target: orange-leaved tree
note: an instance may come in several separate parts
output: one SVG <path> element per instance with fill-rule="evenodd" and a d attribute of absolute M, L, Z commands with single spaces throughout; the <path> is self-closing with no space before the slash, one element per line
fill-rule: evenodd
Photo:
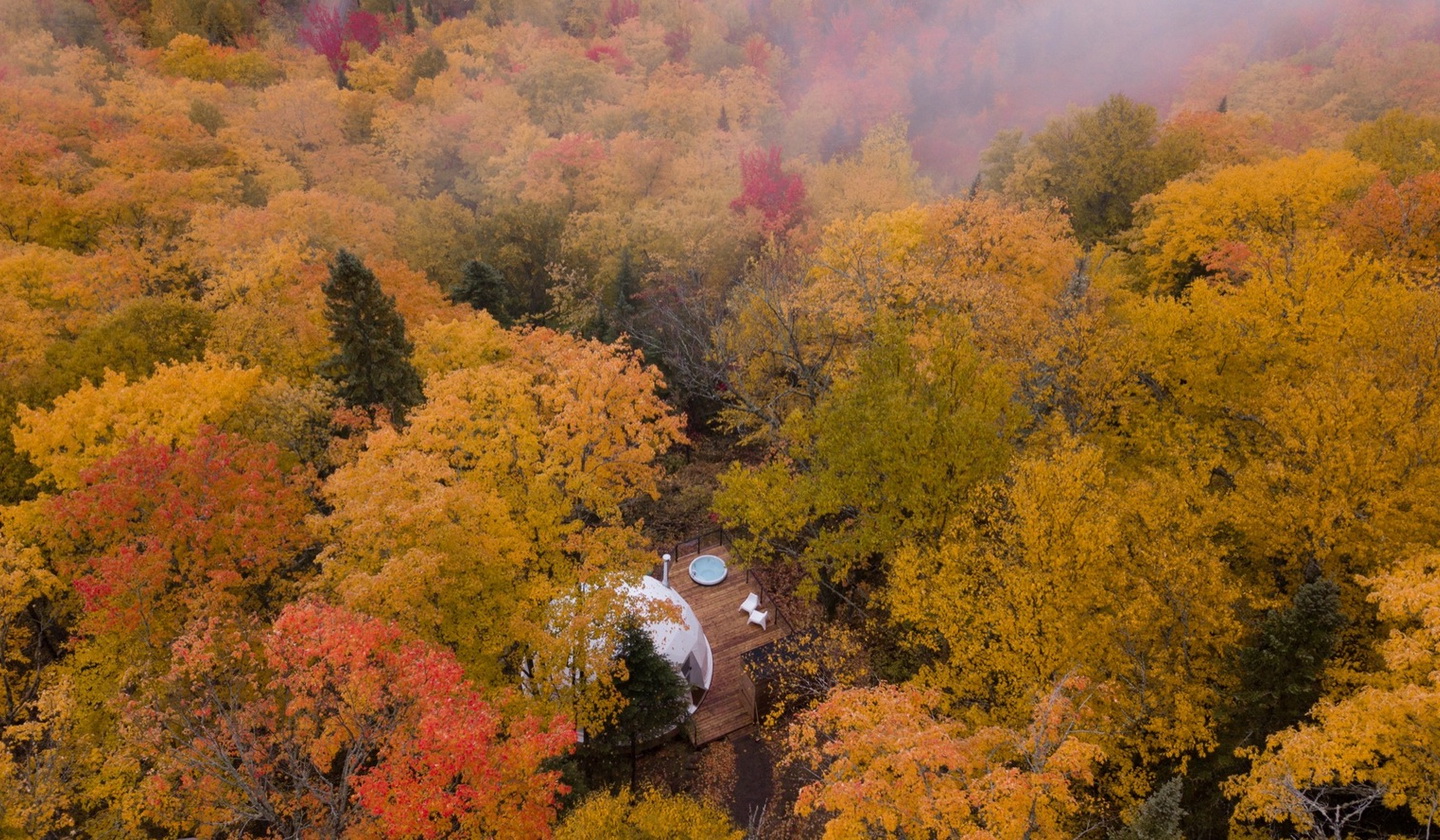
<path fill-rule="evenodd" d="M 508 718 L 463 678 L 461 667 L 450 651 L 421 642 L 390 623 L 311 600 L 289 605 L 270 628 L 206 617 L 195 621 L 173 646 L 172 668 L 130 705 L 125 720 L 131 747 L 146 761 L 154 820 L 185 832 L 221 836 L 241 827 L 287 837 L 437 838 L 454 834 L 511 838 L 548 837 L 561 786 L 558 772 L 544 769 L 545 762 L 564 753 L 574 741 L 574 731 L 561 719 Z"/>
<path fill-rule="evenodd" d="M 19 621 L 5 620 L 6 681 L 24 705 L 10 711 L 14 724 L 0 735 L 19 760 L 18 792 L 46 803 L 45 809 L 24 808 L 26 832 L 34 836 L 90 819 L 116 824 L 118 831 L 136 833 L 151 830 L 135 785 L 146 759 L 126 757 L 117 718 L 123 705 L 168 668 L 171 643 L 187 624 L 200 617 L 272 613 L 292 595 L 310 539 L 304 519 L 312 509 L 305 473 L 281 469 L 276 448 L 203 428 L 193 442 L 180 447 L 132 438 L 128 448 L 80 472 L 76 486 L 63 494 L 6 510 L 6 529 L 17 550 L 0 564 L 0 587 L 16 586 L 0 603 L 20 607 Z"/>
<path fill-rule="evenodd" d="M 835 691 L 827 701 L 801 717 L 790 735 L 788 763 L 808 768 L 818 780 L 800 790 L 795 810 L 802 816 L 824 814 L 826 839 L 862 836 L 935 836 L 988 840 L 1025 837 L 1041 840 L 1075 837 L 1082 816 L 1081 787 L 1092 782 L 1103 752 L 1077 735 L 1086 715 L 1086 680 L 1071 675 L 1037 701 L 1029 725 L 1020 728 L 974 727 L 938 713 L 939 696 L 910 686 L 886 685 Z"/>
<path fill-rule="evenodd" d="M 1429 172 L 1411 177 L 1394 187 L 1385 179 L 1378 179 L 1365 194 L 1358 199 L 1341 218 L 1339 229 L 1342 239 L 1356 251 L 1372 255 L 1383 261 L 1387 268 L 1416 285 L 1432 288 L 1440 276 L 1440 186 L 1440 172 Z"/>

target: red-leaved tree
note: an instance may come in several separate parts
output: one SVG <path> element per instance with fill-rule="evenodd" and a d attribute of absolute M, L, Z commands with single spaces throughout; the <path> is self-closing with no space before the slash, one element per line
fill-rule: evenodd
<path fill-rule="evenodd" d="M 80 629 L 93 633 L 140 634 L 149 645 L 164 648 L 192 617 L 224 611 L 256 609 L 267 597 L 276 580 L 311 542 L 304 518 L 313 511 L 305 474 L 280 468 L 277 448 L 210 430 L 182 449 L 143 441 L 83 472 L 81 486 L 49 501 L 47 515 L 54 532 L 48 537 L 57 572 L 81 594 L 85 613 Z"/>
<path fill-rule="evenodd" d="M 634 0 L 610 0 L 606 17 L 608 23 L 612 26 L 618 26 L 626 21 L 639 15 L 639 4 Z"/>
<path fill-rule="evenodd" d="M 361 9 L 357 9 L 349 14 L 345 24 L 345 34 L 347 38 L 359 44 L 368 52 L 372 53 L 378 48 L 384 37 L 384 32 L 379 17 L 372 13 Z"/>
<path fill-rule="evenodd" d="M 586 58 L 592 62 L 608 64 L 616 73 L 625 73 L 633 68 L 634 63 L 619 46 L 601 43 L 590 47 L 585 54 Z"/>
<path fill-rule="evenodd" d="M 285 837 L 340 837 L 433 838 L 453 836 L 528 838 L 548 836 L 562 786 L 557 772 L 541 768 L 574 744 L 574 730 L 562 720 L 508 719 L 478 695 L 451 652 L 413 639 L 394 625 L 338 607 L 307 601 L 289 605 L 268 631 L 251 622 L 200 619 L 174 644 L 171 670 L 126 712 L 131 742 L 152 769 L 147 781 L 158 819 L 186 832 L 222 833 L 231 830 Z"/>
<path fill-rule="evenodd" d="M 682 23 L 674 29 L 667 31 L 662 39 L 669 50 L 669 60 L 676 63 L 683 63 L 688 56 L 692 45 L 693 35 L 693 28 L 687 23 Z"/>
<path fill-rule="evenodd" d="M 796 225 L 803 217 L 803 204 L 806 193 L 802 179 L 798 174 L 787 174 L 782 170 L 780 149 L 772 146 L 768 151 L 758 150 L 741 153 L 740 163 L 742 184 L 742 194 L 731 202 L 730 208 L 740 214 L 748 208 L 756 208 L 762 214 L 762 229 L 767 232 L 782 235 Z"/>
<path fill-rule="evenodd" d="M 340 86 L 345 85 L 345 74 L 348 69 L 349 50 L 346 41 L 346 17 L 339 9 L 320 0 L 315 0 L 306 9 L 304 23 L 297 32 L 300 40 L 318 54 L 325 57 Z"/>

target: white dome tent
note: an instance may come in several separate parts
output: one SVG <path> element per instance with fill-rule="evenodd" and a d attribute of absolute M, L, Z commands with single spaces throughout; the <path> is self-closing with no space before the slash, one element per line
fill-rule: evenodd
<path fill-rule="evenodd" d="M 713 676 L 713 659 L 709 642 L 699 621 L 689 603 L 677 592 L 667 587 L 654 577 L 644 576 L 639 585 L 627 585 L 621 588 L 633 603 L 641 599 L 666 604 L 678 609 L 679 620 L 663 618 L 645 623 L 645 628 L 653 642 L 657 653 L 666 659 L 690 684 L 703 690 L 708 690 Z M 689 711 L 695 711 L 693 702 Z"/>
<path fill-rule="evenodd" d="M 703 694 L 711 685 L 714 665 L 710 644 L 694 611 L 684 597 L 655 578 L 647 575 L 638 584 L 612 583 L 608 588 L 613 595 L 612 607 L 639 617 L 656 650 L 687 682 Z M 575 620 L 576 599 L 566 595 L 551 602 L 553 633 Z M 618 641 L 613 633 L 600 631 L 591 638 L 588 645 L 591 655 L 598 657 L 614 656 L 617 652 L 613 645 Z M 519 666 L 522 689 L 529 694 L 548 690 L 534 680 L 533 661 L 526 659 Z M 583 681 L 587 666 L 573 661 L 560 680 L 571 685 L 578 679 Z M 695 691 L 687 711 L 696 711 Z M 582 588 L 595 592 L 587 585 Z"/>

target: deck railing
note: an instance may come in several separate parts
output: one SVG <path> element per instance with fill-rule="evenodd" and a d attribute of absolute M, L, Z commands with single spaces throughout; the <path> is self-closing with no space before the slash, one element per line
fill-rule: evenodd
<path fill-rule="evenodd" d="M 780 622 L 788 633 L 793 632 L 793 626 L 785 617 L 777 602 L 770 596 L 760 575 L 747 567 L 745 571 L 747 585 L 751 583 L 761 597 L 761 603 L 767 605 L 767 610 L 773 611 L 773 617 Z"/>
<path fill-rule="evenodd" d="M 671 552 L 672 556 L 676 561 L 690 554 L 698 554 L 708 549 L 723 546 L 728 546 L 729 542 L 727 531 L 723 528 L 715 528 L 698 536 L 676 543 Z"/>
<path fill-rule="evenodd" d="M 724 527 L 712 529 L 701 534 L 676 543 L 670 551 L 673 563 L 677 564 L 685 557 L 698 554 L 717 547 L 730 547 L 729 533 Z M 784 615 L 766 589 L 763 580 L 758 574 L 747 567 L 745 570 L 746 582 L 756 588 L 764 604 L 771 605 L 774 617 L 783 624 L 788 632 L 793 632 L 793 626 Z M 657 564 L 653 576 L 659 580 L 662 576 L 662 564 Z M 676 571 L 672 565 L 671 573 Z"/>
<path fill-rule="evenodd" d="M 713 548 L 729 545 L 728 534 L 724 528 L 716 528 L 699 535 L 676 543 L 668 551 L 674 564 L 679 564 L 682 558 L 692 554 L 696 555 Z M 654 566 L 651 576 L 660 580 L 665 580 L 663 561 Z M 673 574 L 674 565 L 671 570 Z"/>

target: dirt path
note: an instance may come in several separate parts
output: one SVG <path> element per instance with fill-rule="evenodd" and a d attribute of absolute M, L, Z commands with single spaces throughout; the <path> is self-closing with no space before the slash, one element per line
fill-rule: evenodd
<path fill-rule="evenodd" d="M 768 749 L 763 743 L 748 734 L 734 739 L 737 781 L 731 810 L 732 816 L 739 826 L 746 828 L 768 803 L 773 791 L 773 761 Z"/>

